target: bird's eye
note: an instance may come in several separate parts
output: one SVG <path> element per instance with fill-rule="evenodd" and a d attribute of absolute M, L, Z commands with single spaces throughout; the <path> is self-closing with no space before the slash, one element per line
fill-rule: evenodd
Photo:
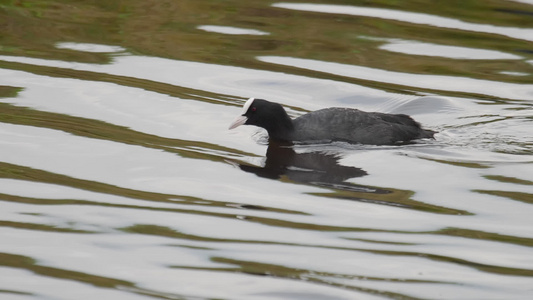
<path fill-rule="evenodd" d="M 253 112 L 255 112 L 257 110 L 256 107 L 252 107 L 251 110 Z"/>

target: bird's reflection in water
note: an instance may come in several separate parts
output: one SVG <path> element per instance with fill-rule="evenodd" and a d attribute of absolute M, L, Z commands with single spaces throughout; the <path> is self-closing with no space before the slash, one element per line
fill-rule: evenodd
<path fill-rule="evenodd" d="M 458 210 L 417 201 L 411 198 L 412 191 L 391 188 L 387 189 L 358 185 L 348 182 L 348 179 L 369 175 L 366 171 L 356 167 L 344 166 L 339 164 L 339 151 L 329 148 L 311 146 L 302 148 L 284 144 L 276 144 L 271 141 L 267 150 L 264 166 L 260 167 L 236 162 L 241 170 L 252 173 L 262 177 L 273 179 L 287 179 L 292 182 L 306 184 L 326 188 L 332 192 L 310 193 L 323 197 L 364 202 L 382 205 L 398 207 L 433 213 L 456 215 L 470 215 L 469 211 Z"/>
<path fill-rule="evenodd" d="M 301 153 L 296 152 L 294 146 L 287 144 L 274 143 L 271 141 L 268 147 L 266 155 L 266 160 L 263 167 L 240 164 L 238 165 L 243 171 L 254 173 L 258 176 L 273 179 L 277 179 L 285 176 L 291 181 L 339 190 L 372 193 L 388 193 L 389 191 L 357 185 L 346 182 L 346 180 L 367 175 L 367 172 L 357 167 L 343 166 L 338 163 L 339 158 L 337 155 L 322 151 L 307 152 Z"/>

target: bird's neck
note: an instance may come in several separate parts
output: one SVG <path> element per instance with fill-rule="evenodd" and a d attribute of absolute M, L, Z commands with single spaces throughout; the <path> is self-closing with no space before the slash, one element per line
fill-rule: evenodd
<path fill-rule="evenodd" d="M 284 115 L 280 117 L 277 121 L 270 124 L 266 129 L 268 133 L 271 140 L 280 141 L 292 141 L 292 135 L 294 130 L 294 126 L 292 121 L 290 117 L 285 113 Z"/>

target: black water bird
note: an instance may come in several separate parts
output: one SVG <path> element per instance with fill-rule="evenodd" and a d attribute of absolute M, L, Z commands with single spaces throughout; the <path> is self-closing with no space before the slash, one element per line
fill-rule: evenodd
<path fill-rule="evenodd" d="M 375 112 L 366 112 L 349 108 L 327 108 L 308 113 L 292 120 L 280 104 L 260 99 L 250 98 L 244 105 L 241 115 L 236 118 L 228 129 L 232 129 L 242 125 L 253 125 L 264 128 L 268 132 L 269 140 L 283 142 L 299 142 L 303 143 L 341 141 L 350 143 L 376 145 L 391 145 L 408 142 L 413 140 L 425 138 L 433 138 L 434 131 L 422 129 L 419 123 L 413 120 L 410 116 L 403 114 L 390 114 Z"/>

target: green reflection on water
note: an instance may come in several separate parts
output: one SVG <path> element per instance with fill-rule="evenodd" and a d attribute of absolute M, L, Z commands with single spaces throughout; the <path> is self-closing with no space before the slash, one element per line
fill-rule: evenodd
<path fill-rule="evenodd" d="M 110 58 L 107 54 L 76 51 L 56 48 L 55 44 L 62 41 L 122 46 L 135 54 L 140 54 L 178 59 L 265 69 L 276 69 L 270 65 L 256 62 L 255 57 L 261 55 L 278 55 L 322 60 L 411 73 L 451 75 L 520 83 L 532 82 L 531 66 L 525 61 L 533 57 L 530 51 L 530 42 L 494 35 L 407 23 L 384 19 L 292 11 L 270 6 L 268 2 L 256 0 L 244 2 L 235 0 L 225 1 L 188 0 L 180 1 L 111 1 L 100 0 L 91 2 L 81 1 L 24 1 L 22 6 L 18 1 L 3 1 L 0 17 L 6 23 L 0 54 L 36 57 L 93 63 L 109 63 Z M 504 6 L 500 1 L 433 1 L 429 6 L 426 1 L 382 1 L 372 1 L 371 7 L 428 13 L 473 23 L 486 24 L 488 18 L 491 23 L 506 27 L 522 27 L 530 25 L 531 7 L 517 2 L 506 1 Z M 360 39 L 359 36 L 412 40 L 414 36 L 420 42 L 500 51 L 522 56 L 524 60 L 461 60 L 396 53 L 375 49 L 384 42 Z M 216 25 L 254 29 L 271 33 L 266 36 L 242 35 L 227 35 L 197 30 L 200 25 Z M 336 1 L 341 4 L 369 6 L 368 1 Z M 502 71 L 523 72 L 528 76 L 515 76 L 501 75 Z M 382 88 L 386 88 L 387 84 L 381 83 Z"/>
<path fill-rule="evenodd" d="M 138 132 L 125 127 L 115 125 L 97 120 L 82 118 L 61 114 L 41 111 L 0 103 L 0 122 L 54 129 L 85 137 L 112 141 L 126 144 L 158 149 L 177 154 L 183 157 L 203 159 L 211 160 L 221 162 L 226 158 L 210 152 L 213 150 L 241 155 L 254 156 L 251 154 L 233 149 L 227 148 L 217 145 L 203 142 L 166 138 L 154 135 Z M 195 150 L 196 148 L 207 149 L 207 153 L 202 152 Z"/>
<path fill-rule="evenodd" d="M 427 232 L 430 234 L 439 234 L 453 236 L 475 239 L 490 241 L 494 241 L 499 242 L 520 245 L 529 247 L 533 247 L 533 239 L 515 236 L 504 235 L 500 234 L 475 230 L 456 228 L 447 228 L 434 232 Z"/>
<path fill-rule="evenodd" d="M 136 287 L 134 283 L 128 281 L 81 272 L 40 265 L 36 260 L 30 257 L 26 256 L 7 253 L 0 253 L 0 266 L 27 270 L 36 274 L 57 279 L 62 279 L 90 285 L 101 288 L 108 288 L 136 294 L 149 296 L 162 299 L 191 299 L 181 295 L 164 293 Z M 26 292 L 6 290 L 0 290 L 0 295 L 5 294 L 34 295 Z"/>
<path fill-rule="evenodd" d="M 56 226 L 47 225 L 31 223 L 16 222 L 8 221 L 0 221 L 0 227 L 9 227 L 13 228 L 40 231 L 58 232 L 75 233 L 92 233 L 94 232 L 84 230 L 80 230 L 68 228 L 64 228 Z M 0 194 L 0 199 L 6 198 L 6 195 Z"/>
<path fill-rule="evenodd" d="M 4 86 L 0 85 L 0 98 L 9 98 L 16 97 L 20 91 L 24 90 L 23 89 L 18 87 Z"/>
<path fill-rule="evenodd" d="M 486 190 L 475 190 L 476 192 L 486 194 L 502 197 L 522 202 L 526 203 L 533 204 L 533 194 L 529 193 L 520 192 L 508 191 Z"/>
<path fill-rule="evenodd" d="M 280 265 L 250 261 L 245 261 L 222 257 L 212 257 L 211 261 L 222 264 L 234 266 L 216 268 L 181 266 L 170 266 L 173 268 L 192 270 L 203 270 L 213 272 L 226 272 L 231 273 L 235 272 L 258 276 L 264 276 L 294 280 L 298 280 L 350 290 L 357 291 L 370 294 L 383 296 L 392 299 L 415 300 L 420 298 L 413 297 L 403 294 L 378 290 L 359 286 L 357 284 L 358 280 L 364 281 L 391 282 L 418 283 L 436 283 L 436 281 L 372 277 L 323 272 L 306 269 L 288 267 Z M 300 297 L 305 297 L 305 292 L 298 293 Z M 321 296 L 314 294 L 308 296 L 314 298 Z M 355 283 L 349 284 L 344 282 L 351 280 Z M 338 279 L 344 283 L 337 283 Z M 287 297 L 290 298 L 290 293 L 287 293 Z"/>
<path fill-rule="evenodd" d="M 488 175 L 483 177 L 489 179 L 494 180 L 500 182 L 511 183 L 523 185 L 533 185 L 533 181 L 526 180 L 518 178 L 512 177 L 503 176 L 495 175 Z"/>
<path fill-rule="evenodd" d="M 433 205 L 415 200 L 412 197 L 415 192 L 388 188 L 389 193 L 372 193 L 358 192 L 338 190 L 331 193 L 314 193 L 313 195 L 322 197 L 342 199 L 365 202 L 383 205 L 389 205 L 391 206 L 417 210 L 427 212 L 440 214 L 461 215 L 474 215 L 467 211 L 450 208 L 442 206 Z M 384 189 L 382 186 L 380 189 Z"/>
<path fill-rule="evenodd" d="M 257 240 L 241 240 L 211 237 L 193 235 L 177 231 L 173 229 L 166 227 L 144 224 L 138 224 L 120 229 L 130 233 L 152 235 L 199 242 L 208 242 L 210 246 L 201 248 L 205 250 L 211 248 L 214 242 L 221 243 L 236 243 L 251 244 L 274 245 L 287 245 L 303 247 L 310 247 L 367 252 L 376 254 L 396 256 L 406 256 L 421 257 L 435 261 L 440 261 L 467 266 L 485 272 L 506 275 L 533 277 L 533 270 L 527 269 L 513 268 L 501 266 L 489 264 L 484 264 L 458 258 L 427 253 L 396 250 L 392 251 L 376 249 L 339 247 L 331 246 L 302 244 Z M 419 234 L 440 234 L 444 235 L 466 237 L 470 238 L 514 244 L 525 246 L 533 246 L 533 239 L 508 236 L 485 232 L 455 228 L 449 228 L 435 232 L 402 232 L 400 233 Z M 328 226 L 318 226 L 315 228 L 298 228 L 309 230 L 335 230 Z M 365 230 L 353 228 L 337 228 L 337 231 L 365 231 Z M 381 244 L 386 242 L 372 239 L 369 243 Z M 392 243 L 401 246 L 408 246 L 411 244 L 405 243 Z M 348 240 L 365 241 L 364 239 L 356 239 L 348 238 Z M 393 231 L 383 230 L 383 232 L 395 232 Z M 376 232 L 379 230 L 367 230 Z M 268 271 L 262 270 L 262 272 L 270 272 Z"/>
<path fill-rule="evenodd" d="M 0 178 L 6 178 L 38 182 L 65 186 L 78 189 L 90 191 L 103 194 L 108 194 L 132 199 L 183 205 L 194 207 L 207 207 L 232 208 L 242 210 L 259 210 L 280 213 L 305 215 L 305 213 L 272 207 L 257 206 L 231 202 L 217 201 L 190 196 L 170 194 L 164 194 L 124 188 L 104 183 L 93 181 L 75 178 L 64 175 L 12 164 L 0 162 Z M 237 217 L 233 214 L 206 212 L 201 210 L 177 208 L 170 206 L 165 208 L 145 206 L 130 204 L 117 204 L 105 202 L 97 202 L 74 199 L 43 199 L 17 196 L 4 194 L 0 194 L 0 200 L 13 202 L 43 205 L 93 205 L 114 207 L 140 209 L 201 214 L 232 218 Z"/>
<path fill-rule="evenodd" d="M 19 268 L 28 270 L 38 274 L 61 279 L 68 279 L 90 284 L 96 286 L 101 287 L 114 288 L 120 286 L 135 286 L 131 283 L 126 281 L 99 276 L 97 276 L 85 273 L 43 266 L 38 265 L 36 261 L 30 257 L 5 253 L 0 253 L 0 266 Z"/>

